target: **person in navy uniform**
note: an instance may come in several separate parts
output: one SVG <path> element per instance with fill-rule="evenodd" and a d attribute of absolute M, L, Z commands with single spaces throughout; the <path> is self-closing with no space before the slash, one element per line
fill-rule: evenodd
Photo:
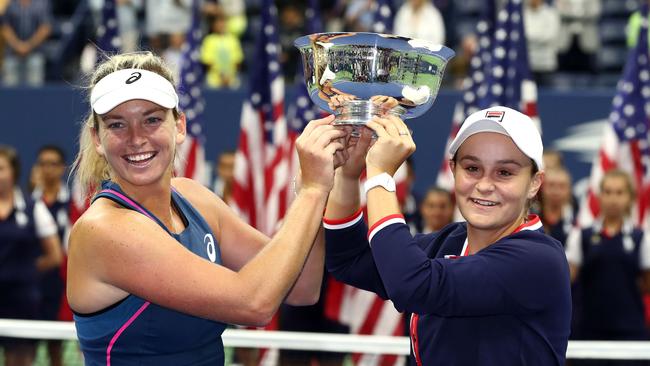
<path fill-rule="evenodd" d="M 392 300 L 397 310 L 413 313 L 410 324 L 411 344 L 411 365 L 475 366 L 564 365 L 570 327 L 571 306 L 568 264 L 561 244 L 543 233 L 539 217 L 527 214 L 531 202 L 543 182 L 542 140 L 532 120 L 518 111 L 504 107 L 493 107 L 473 113 L 467 118 L 449 148 L 451 169 L 454 175 L 457 204 L 467 223 L 452 223 L 435 233 L 411 236 L 398 207 L 392 175 L 406 157 L 416 149 L 408 127 L 398 117 L 376 117 L 366 125 L 379 136 L 374 143 L 364 135 L 350 148 L 350 158 L 337 172 L 324 219 L 326 230 L 326 267 L 338 279 Z M 359 210 L 358 177 L 365 164 L 368 179 L 366 185 L 369 230 Z"/>
<path fill-rule="evenodd" d="M 62 254 L 64 253 L 70 228 L 69 216 L 70 212 L 70 194 L 64 179 L 66 168 L 65 153 L 61 147 L 54 145 L 44 145 L 38 151 L 36 165 L 32 168 L 36 170 L 38 178 L 32 194 L 32 199 L 41 201 L 45 204 L 56 223 L 58 236 L 60 241 Z M 39 320 L 63 320 L 58 317 L 64 303 L 65 289 L 63 274 L 65 259 L 61 265 L 51 269 L 40 276 L 41 300 Z M 44 340 L 47 342 L 50 365 L 55 366 L 63 365 L 62 356 L 62 340 Z"/>
<path fill-rule="evenodd" d="M 0 145 L 0 318 L 25 319 L 38 319 L 41 294 L 39 286 L 39 278 L 41 274 L 58 267 L 61 263 L 62 255 L 55 222 L 42 201 L 34 201 L 24 194 L 17 185 L 20 173 L 19 158 L 14 148 Z M 35 354 L 35 340 L 0 338 L 0 348 L 4 348 L 4 360 L 0 360 L 0 364 L 11 365 L 32 365 Z"/>
<path fill-rule="evenodd" d="M 310 122 L 296 142 L 301 168 L 301 188 L 286 215 L 282 226 L 273 238 L 269 238 L 242 221 L 226 204 L 207 188 L 189 179 L 173 177 L 173 163 L 177 147 L 186 137 L 186 119 L 180 110 L 171 72 L 158 56 L 145 52 L 113 56 L 98 66 L 90 80 L 90 113 L 82 125 L 79 153 L 74 168 L 81 187 L 98 187 L 93 203 L 72 228 L 69 243 L 67 297 L 75 315 L 75 325 L 86 365 L 224 365 L 224 353 L 221 335 L 227 323 L 261 326 L 269 322 L 283 300 L 293 305 L 312 304 L 317 301 L 322 277 L 324 252 L 321 223 L 328 193 L 333 185 L 334 167 L 344 160 L 342 138 L 346 133 L 331 126 L 332 116 Z"/>
<path fill-rule="evenodd" d="M 591 340 L 648 340 L 648 335 L 645 323 L 642 295 L 650 283 L 650 238 L 640 229 L 635 227 L 630 214 L 635 201 L 635 190 L 633 181 L 629 174 L 621 170 L 615 169 L 606 172 L 601 180 L 599 195 L 600 213 L 591 226 L 586 228 L 573 228 L 567 240 L 566 254 L 570 267 L 572 280 L 581 282 L 581 325 L 579 334 L 582 339 Z M 579 365 L 648 365 L 647 361 L 582 361 Z"/>
<path fill-rule="evenodd" d="M 571 191 L 572 185 L 571 177 L 568 171 L 564 168 L 554 168 L 545 170 L 544 183 L 541 188 L 540 207 L 540 218 L 544 226 L 544 230 L 547 234 L 556 239 L 564 246 L 566 245 L 566 238 L 574 225 L 577 214 L 577 207 Z"/>

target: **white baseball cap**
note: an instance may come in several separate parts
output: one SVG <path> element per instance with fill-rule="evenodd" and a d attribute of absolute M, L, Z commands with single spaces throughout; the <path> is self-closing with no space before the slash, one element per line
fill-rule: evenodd
<path fill-rule="evenodd" d="M 95 113 L 100 114 L 105 114 L 120 104 L 130 100 L 139 99 L 147 100 L 166 108 L 173 108 L 178 106 L 179 99 L 174 87 L 168 80 L 157 73 L 142 69 L 122 69 L 112 73 L 99 80 L 92 90 L 90 98 L 91 106 Z"/>
<path fill-rule="evenodd" d="M 533 160 L 539 170 L 543 169 L 543 146 L 541 136 L 537 127 L 531 118 L 520 112 L 510 108 L 502 106 L 495 106 L 474 113 L 467 117 L 456 136 L 449 147 L 449 152 L 453 157 L 461 145 L 467 138 L 477 133 L 484 132 L 493 132 L 502 134 L 510 137 L 518 148 L 527 156 Z"/>

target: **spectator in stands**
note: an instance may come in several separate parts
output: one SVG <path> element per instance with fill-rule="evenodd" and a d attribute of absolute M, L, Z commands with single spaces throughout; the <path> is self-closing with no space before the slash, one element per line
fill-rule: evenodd
<path fill-rule="evenodd" d="M 185 36 L 191 25 L 191 12 L 192 0 L 145 0 L 145 22 L 146 34 L 149 39 L 149 45 L 152 51 L 157 54 L 162 56 L 174 73 L 174 79 L 177 80 L 180 73 L 180 60 L 182 55 L 181 50 L 185 40 Z"/>
<path fill-rule="evenodd" d="M 342 32 L 346 30 L 345 25 L 345 19 L 344 15 L 347 7 L 347 0 L 336 0 L 338 1 L 322 2 L 320 3 L 322 12 L 323 20 L 325 31 L 330 32 Z"/>
<path fill-rule="evenodd" d="M 524 17 L 525 33 L 527 38 L 528 58 L 531 70 L 538 85 L 543 86 L 550 84 L 549 76 L 557 70 L 557 39 L 560 33 L 560 18 L 558 13 L 554 6 L 545 2 L 544 0 L 525 0 Z"/>
<path fill-rule="evenodd" d="M 394 26 L 394 33 L 401 36 L 426 40 L 442 46 L 445 42 L 445 25 L 442 17 L 439 11 L 430 0 L 407 0 L 399 9 L 395 17 Z"/>
<path fill-rule="evenodd" d="M 429 188 L 420 205 L 420 213 L 422 217 L 422 233 L 427 234 L 441 230 L 443 227 L 453 222 L 455 206 L 453 195 L 448 191 L 442 188 L 435 186 Z"/>
<path fill-rule="evenodd" d="M 460 42 L 460 46 L 455 57 L 450 60 L 448 67 L 451 78 L 444 77 L 443 83 L 451 83 L 455 89 L 462 90 L 465 79 L 468 75 L 471 60 L 475 55 L 478 49 L 478 41 L 475 34 L 470 33 L 463 36 Z"/>
<path fill-rule="evenodd" d="M 61 246 L 61 252 L 65 254 L 65 249 L 70 226 L 69 220 L 70 196 L 64 178 L 66 167 L 64 151 L 60 147 L 53 145 L 47 145 L 40 148 L 37 157 L 36 165 L 39 173 L 39 178 L 32 193 L 32 199 L 43 201 L 57 224 L 58 236 Z M 59 320 L 59 314 L 65 292 L 65 288 L 60 265 L 41 274 L 41 294 L 40 319 L 52 321 Z M 47 340 L 50 363 L 53 366 L 62 366 L 61 340 L 56 340 Z"/>
<path fill-rule="evenodd" d="M 143 7 L 143 0 L 115 0 L 116 12 L 118 24 L 119 35 L 122 43 L 120 48 L 122 52 L 133 52 L 140 49 L 140 27 L 138 17 L 138 13 Z M 101 24 L 102 20 L 102 16 L 101 12 L 106 0 L 89 0 L 89 5 L 91 9 L 95 14 L 96 24 Z"/>
<path fill-rule="evenodd" d="M 581 337 L 590 340 L 646 340 L 648 335 L 645 325 L 642 292 L 647 291 L 650 278 L 650 240 L 639 228 L 634 228 L 630 215 L 635 196 L 635 190 L 632 179 L 626 172 L 619 170 L 610 170 L 601 178 L 599 199 L 601 212 L 591 227 L 573 229 L 567 238 L 566 253 L 570 265 L 572 281 L 580 280 L 582 296 L 582 318 Z"/>
<path fill-rule="evenodd" d="M 294 3 L 289 3 L 280 8 L 280 43 L 281 49 L 280 60 L 285 77 L 286 84 L 292 83 L 297 75 L 303 76 L 303 72 L 301 67 L 300 52 L 294 45 L 294 40 L 299 37 L 305 34 L 305 24 L 304 10 Z"/>
<path fill-rule="evenodd" d="M 345 31 L 352 32 L 371 32 L 374 20 L 373 8 L 377 6 L 376 0 L 350 0 L 347 4 L 344 15 Z"/>
<path fill-rule="evenodd" d="M 6 43 L 3 67 L 3 83 L 7 86 L 27 85 L 32 86 L 41 86 L 45 79 L 45 67 L 46 59 L 41 47 L 51 33 L 51 12 L 49 0 L 11 0 L 5 14 L 1 25 L 2 34 Z"/>
<path fill-rule="evenodd" d="M 643 21 L 640 10 L 636 10 L 629 18 L 626 28 L 627 40 L 627 46 L 630 48 L 634 47 L 637 43 L 641 29 L 642 23 Z M 648 19 L 644 20 L 648 22 Z"/>
<path fill-rule="evenodd" d="M 232 198 L 232 192 L 234 177 L 235 151 L 228 150 L 221 153 L 218 157 L 215 166 L 216 179 L 215 179 L 213 187 L 213 192 L 223 199 L 223 201 L 229 204 Z"/>
<path fill-rule="evenodd" d="M 214 17 L 211 22 L 211 28 L 212 32 L 203 39 L 201 47 L 201 62 L 208 67 L 208 72 L 206 78 L 207 85 L 211 88 L 229 88 L 234 89 L 240 86 L 238 71 L 243 59 L 243 53 L 239 39 L 233 34 L 227 32 L 226 27 L 226 17 L 223 13 Z"/>
<path fill-rule="evenodd" d="M 556 0 L 555 3 L 561 18 L 561 30 L 557 40 L 559 49 L 559 68 L 566 71 L 591 72 L 596 72 L 595 59 L 595 55 L 600 46 L 600 37 L 598 31 L 598 23 L 601 12 L 601 0 Z"/>
<path fill-rule="evenodd" d="M 241 38 L 245 31 L 247 26 L 246 7 L 244 0 L 204 0 L 202 8 L 202 13 L 208 17 L 215 16 L 222 14 L 226 16 L 226 28 L 227 32 Z"/>
<path fill-rule="evenodd" d="M 17 186 L 20 170 L 19 159 L 16 152 L 12 147 L 0 146 L 0 318 L 23 319 L 38 319 L 40 302 L 39 275 L 59 266 L 62 258 L 56 223 L 42 201 L 34 201 L 28 196 L 24 196 Z M 3 365 L 31 366 L 34 358 L 35 344 L 34 340 L 0 338 L 0 347 L 4 348 L 5 359 L 0 361 Z"/>

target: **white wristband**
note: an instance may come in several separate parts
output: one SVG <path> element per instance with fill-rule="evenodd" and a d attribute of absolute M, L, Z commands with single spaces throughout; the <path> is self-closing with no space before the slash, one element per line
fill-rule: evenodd
<path fill-rule="evenodd" d="M 367 179 L 364 185 L 364 189 L 367 196 L 368 191 L 373 188 L 379 186 L 383 187 L 387 191 L 392 192 L 396 192 L 396 184 L 392 176 L 385 172 Z"/>

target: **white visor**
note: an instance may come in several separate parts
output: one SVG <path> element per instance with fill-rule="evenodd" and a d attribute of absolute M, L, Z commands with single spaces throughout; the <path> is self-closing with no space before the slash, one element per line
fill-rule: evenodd
<path fill-rule="evenodd" d="M 138 99 L 147 100 L 169 109 L 177 107 L 179 99 L 172 83 L 163 77 L 156 73 L 142 69 L 123 69 L 114 72 L 104 77 L 96 84 L 92 90 L 90 98 L 91 106 L 95 113 L 101 115 L 108 112 L 117 106 L 127 101 Z"/>

